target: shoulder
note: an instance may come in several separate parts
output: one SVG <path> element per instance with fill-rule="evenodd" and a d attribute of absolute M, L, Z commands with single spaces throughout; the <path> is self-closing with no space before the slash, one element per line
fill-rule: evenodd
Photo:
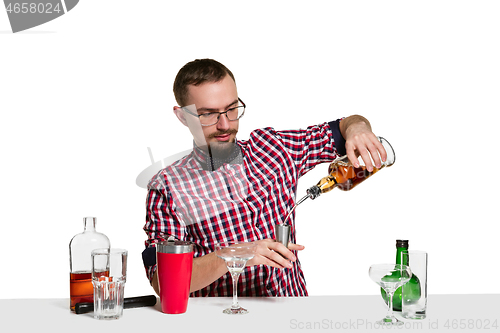
<path fill-rule="evenodd" d="M 189 169 L 197 167 L 197 163 L 193 156 L 193 151 L 191 153 L 181 158 L 160 170 L 152 177 L 148 184 L 148 190 L 159 190 L 168 189 L 168 179 L 173 176 L 183 173 L 182 170 Z"/>
<path fill-rule="evenodd" d="M 257 129 L 251 132 L 249 142 L 278 139 L 279 137 L 279 132 L 277 131 L 272 127 L 267 127 L 265 128 Z"/>

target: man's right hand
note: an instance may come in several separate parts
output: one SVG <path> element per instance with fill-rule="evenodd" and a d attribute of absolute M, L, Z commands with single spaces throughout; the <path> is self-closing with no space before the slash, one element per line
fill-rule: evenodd
<path fill-rule="evenodd" d="M 290 261 L 295 262 L 297 259 L 295 255 L 290 250 L 295 250 L 299 251 L 304 249 L 305 247 L 301 245 L 290 243 L 288 249 L 282 244 L 272 239 L 265 239 L 263 240 L 255 241 L 256 247 L 256 253 L 253 259 L 252 259 L 247 262 L 247 266 L 259 265 L 261 264 L 270 266 L 278 268 L 292 268 Z"/>

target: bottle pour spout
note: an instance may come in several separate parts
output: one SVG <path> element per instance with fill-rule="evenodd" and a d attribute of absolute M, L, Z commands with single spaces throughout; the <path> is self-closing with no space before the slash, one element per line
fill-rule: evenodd
<path fill-rule="evenodd" d="M 307 193 L 308 195 L 300 200 L 297 204 L 297 205 L 299 204 L 306 199 L 307 199 L 307 197 L 311 198 L 313 200 L 320 196 L 321 192 L 321 189 L 316 185 L 314 185 L 307 190 Z"/>
<path fill-rule="evenodd" d="M 275 229 L 276 241 L 281 243 L 287 247 L 289 241 L 291 226 L 287 222 L 289 218 L 297 206 L 307 199 L 309 198 L 314 199 L 322 192 L 317 186 L 312 186 L 307 192 L 308 194 L 299 200 L 293 207 L 287 215 L 283 222 L 279 224 L 275 225 Z"/>

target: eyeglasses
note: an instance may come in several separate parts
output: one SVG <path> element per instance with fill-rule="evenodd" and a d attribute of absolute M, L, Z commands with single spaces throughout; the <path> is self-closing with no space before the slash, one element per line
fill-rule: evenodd
<path fill-rule="evenodd" d="M 223 112 L 210 112 L 199 114 L 195 114 L 190 111 L 185 107 L 181 107 L 184 111 L 196 117 L 198 117 L 202 126 L 211 126 L 217 124 L 219 120 L 221 115 L 225 114 L 230 121 L 235 121 L 241 118 L 244 114 L 246 106 L 244 102 L 238 97 L 239 105 L 229 109 Z"/>

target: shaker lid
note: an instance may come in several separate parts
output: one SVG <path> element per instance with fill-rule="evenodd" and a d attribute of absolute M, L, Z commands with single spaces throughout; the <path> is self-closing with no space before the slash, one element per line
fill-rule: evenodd
<path fill-rule="evenodd" d="M 191 242 L 176 240 L 169 240 L 167 241 L 163 241 L 158 243 L 157 246 L 157 252 L 162 253 L 176 253 L 174 254 L 188 253 L 193 251 L 193 245 Z"/>

